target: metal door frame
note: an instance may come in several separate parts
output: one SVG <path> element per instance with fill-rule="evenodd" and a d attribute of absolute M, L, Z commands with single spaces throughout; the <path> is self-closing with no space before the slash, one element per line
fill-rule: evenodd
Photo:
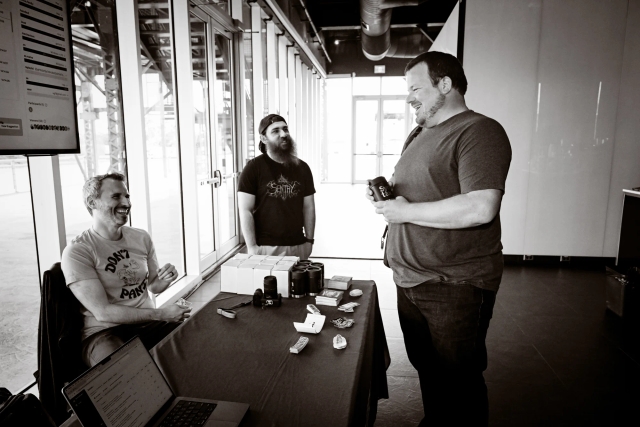
<path fill-rule="evenodd" d="M 238 149 L 239 145 L 237 127 L 238 118 L 235 106 L 236 102 L 237 90 L 235 83 L 237 79 L 236 48 L 236 39 L 231 31 L 216 17 L 196 7 L 191 7 L 190 11 L 207 24 L 207 58 L 209 117 L 209 138 L 212 175 L 209 179 L 214 187 L 212 192 L 213 216 L 214 250 L 200 259 L 200 269 L 202 273 L 224 256 L 239 243 L 238 212 L 237 197 L 234 197 L 233 206 L 235 214 L 235 236 L 225 242 L 220 242 L 220 214 L 228 215 L 228 211 L 222 214 L 219 210 L 219 193 L 214 189 L 226 179 L 230 178 L 237 182 L 237 159 L 239 155 Z M 218 144 L 216 126 L 215 86 L 217 81 L 215 59 L 216 34 L 222 35 L 230 42 L 229 57 L 229 68 L 231 99 L 231 136 L 233 144 L 234 161 L 232 165 L 234 170 L 230 177 L 222 177 L 217 169 L 218 159 Z"/>

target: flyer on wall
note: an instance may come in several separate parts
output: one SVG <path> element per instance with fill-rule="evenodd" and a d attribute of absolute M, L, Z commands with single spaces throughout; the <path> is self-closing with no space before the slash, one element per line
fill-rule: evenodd
<path fill-rule="evenodd" d="M 79 146 L 76 112 L 73 59 L 67 0 L 0 0 L 0 154 L 36 154 L 79 153 Z"/>

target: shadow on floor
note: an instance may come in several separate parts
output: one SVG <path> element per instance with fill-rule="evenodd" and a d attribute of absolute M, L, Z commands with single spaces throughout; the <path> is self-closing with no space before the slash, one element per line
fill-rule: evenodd
<path fill-rule="evenodd" d="M 487 340 L 489 363 L 485 376 L 489 392 L 491 426 L 635 426 L 640 424 L 637 407 L 640 400 L 640 334 L 638 328 L 619 318 L 605 309 L 605 293 L 606 277 L 603 271 L 591 271 L 561 268 L 506 266 Z M 380 402 L 375 427 L 417 426 L 423 414 L 417 375 L 408 361 L 401 335 L 397 337 L 397 311 L 385 308 L 383 315 L 392 361 L 388 374 L 390 398 Z"/>

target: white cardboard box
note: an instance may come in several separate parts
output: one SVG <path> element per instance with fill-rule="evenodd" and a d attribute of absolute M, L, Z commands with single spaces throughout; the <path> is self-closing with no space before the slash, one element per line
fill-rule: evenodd
<path fill-rule="evenodd" d="M 296 263 L 293 261 L 280 261 L 276 264 L 279 265 L 284 265 L 293 267 Z"/>
<path fill-rule="evenodd" d="M 239 259 L 232 259 L 223 264 L 221 268 L 221 292 L 226 292 L 237 293 L 237 275 L 238 267 L 243 261 Z"/>
<path fill-rule="evenodd" d="M 297 262 L 299 261 L 299 257 L 295 256 L 284 256 L 282 259 L 282 261 L 292 261 Z"/>
<path fill-rule="evenodd" d="M 256 288 L 253 287 L 253 269 L 258 265 L 250 263 L 243 263 L 238 266 L 236 290 L 237 294 L 249 295 L 253 295 Z"/>
<path fill-rule="evenodd" d="M 255 260 L 263 260 L 267 258 L 267 256 L 265 255 L 252 255 L 251 254 L 250 259 Z"/>
<path fill-rule="evenodd" d="M 251 255 L 242 253 L 236 253 L 233 258 L 234 259 L 247 259 L 251 257 Z"/>
<path fill-rule="evenodd" d="M 259 262 L 261 263 L 259 264 L 264 265 L 270 265 L 272 266 L 277 264 L 279 262 L 275 260 L 266 259 Z"/>
<path fill-rule="evenodd" d="M 278 291 L 282 296 L 287 298 L 289 297 L 290 277 L 290 273 L 292 266 L 280 264 L 276 264 L 272 269 L 271 274 L 276 277 L 277 281 L 277 287 Z"/>
<path fill-rule="evenodd" d="M 260 264 L 254 268 L 253 273 L 253 289 L 252 296 L 256 289 L 261 288 L 264 292 L 264 278 L 271 275 L 271 270 L 273 266 L 271 265 L 266 265 Z"/>
<path fill-rule="evenodd" d="M 282 260 L 283 256 L 267 256 L 266 260 L 273 260 L 278 261 Z"/>

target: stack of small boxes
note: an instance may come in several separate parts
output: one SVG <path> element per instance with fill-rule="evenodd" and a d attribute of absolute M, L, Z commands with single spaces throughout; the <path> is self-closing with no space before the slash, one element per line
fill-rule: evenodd
<path fill-rule="evenodd" d="M 257 288 L 263 289 L 264 278 L 271 275 L 277 277 L 277 282 L 278 292 L 284 297 L 289 297 L 289 289 L 291 270 L 294 265 L 298 262 L 299 258 L 295 256 L 276 256 L 237 254 L 221 266 L 221 292 L 227 292 L 248 295 L 253 295 Z"/>

